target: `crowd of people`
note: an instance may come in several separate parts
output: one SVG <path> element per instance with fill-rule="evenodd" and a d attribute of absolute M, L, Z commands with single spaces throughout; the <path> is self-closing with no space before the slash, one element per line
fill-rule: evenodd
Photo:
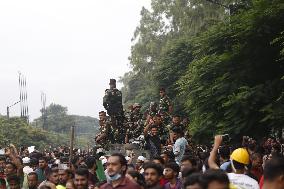
<path fill-rule="evenodd" d="M 149 108 L 145 113 L 141 113 L 141 107 L 137 102 L 129 107 L 129 111 L 122 111 L 121 92 L 115 88 L 115 80 L 111 80 L 104 99 L 104 105 L 107 111 L 99 111 L 100 132 L 95 139 L 99 145 L 98 149 L 90 150 L 71 149 L 63 146 L 51 148 L 40 151 L 34 149 L 22 147 L 18 149 L 13 145 L 9 145 L 4 149 L 0 149 L 3 153 L 0 157 L 0 189 L 18 189 L 22 188 L 27 189 L 115 189 L 227 189 L 284 189 L 284 144 L 282 139 L 270 137 L 261 140 L 257 140 L 244 135 L 240 141 L 229 141 L 229 135 L 219 135 L 215 136 L 213 145 L 207 145 L 193 143 L 187 130 L 188 126 L 188 119 L 173 113 L 173 105 L 163 88 L 160 89 L 160 103 L 151 102 Z M 112 145 L 117 143 L 122 145 L 138 143 L 138 151 L 129 153 L 115 152 L 108 151 Z M 139 149 L 148 151 L 149 156 L 139 152 Z"/>
<path fill-rule="evenodd" d="M 224 142 L 224 136 L 216 135 L 212 146 L 207 148 L 199 147 L 189 148 L 189 146 L 185 146 L 184 152 L 177 151 L 176 148 L 163 150 L 159 153 L 148 158 L 141 155 L 136 156 L 132 154 L 129 155 L 118 153 L 107 154 L 102 151 L 87 151 L 73 150 L 73 158 L 69 161 L 69 147 L 60 147 L 53 149 L 46 150 L 42 152 L 36 150 L 29 152 L 26 147 L 18 150 L 15 146 L 11 145 L 5 148 L 5 154 L 0 156 L 0 188 L 17 189 L 34 189 L 38 188 L 43 189 L 108 189 L 119 188 L 132 189 L 230 189 L 280 189 L 284 188 L 284 169 L 283 144 L 274 138 L 268 138 L 261 143 L 245 136 L 240 146 L 232 145 Z"/>

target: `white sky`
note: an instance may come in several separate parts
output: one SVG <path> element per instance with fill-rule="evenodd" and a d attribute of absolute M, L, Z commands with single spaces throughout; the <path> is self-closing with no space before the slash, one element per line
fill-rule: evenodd
<path fill-rule="evenodd" d="M 150 8 L 150 0 L 83 0 L 79 1 L 69 0 L 51 0 L 47 1 L 37 0 L 9 0 L 0 2 L 0 114 L 6 115 L 6 106 L 15 103 L 19 98 L 18 71 L 22 72 L 27 78 L 28 101 L 31 120 L 40 116 L 41 103 L 40 99 L 41 91 L 45 92 L 47 96 L 47 105 L 53 102 L 68 107 L 69 114 L 85 115 L 97 117 L 99 111 L 103 109 L 102 102 L 104 91 L 108 87 L 109 79 L 113 78 L 117 79 L 130 69 L 128 58 L 130 54 L 131 41 L 134 31 L 140 20 L 140 11 L 143 6 Z M 10 116 L 20 116 L 20 108 L 19 104 L 11 108 Z"/>

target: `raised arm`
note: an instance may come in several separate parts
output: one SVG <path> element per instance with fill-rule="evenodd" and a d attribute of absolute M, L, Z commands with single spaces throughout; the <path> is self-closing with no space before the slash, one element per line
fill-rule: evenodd
<path fill-rule="evenodd" d="M 214 141 L 214 145 L 210 153 L 210 155 L 208 160 L 208 164 L 211 169 L 219 169 L 221 168 L 217 165 L 216 160 L 217 155 L 219 146 L 221 145 L 222 141 L 222 136 L 220 135 L 216 135 Z"/>
<path fill-rule="evenodd" d="M 148 134 L 148 132 L 153 123 L 153 122 L 152 118 L 149 123 L 148 123 L 144 129 L 143 134 L 144 132 L 144 136 L 147 136 Z"/>

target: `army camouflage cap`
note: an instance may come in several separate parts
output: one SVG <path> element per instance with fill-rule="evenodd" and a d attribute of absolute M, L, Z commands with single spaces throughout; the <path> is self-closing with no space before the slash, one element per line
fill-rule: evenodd
<path fill-rule="evenodd" d="M 116 80 L 114 79 L 110 79 L 110 84 L 109 82 L 110 86 L 112 84 L 116 84 Z"/>

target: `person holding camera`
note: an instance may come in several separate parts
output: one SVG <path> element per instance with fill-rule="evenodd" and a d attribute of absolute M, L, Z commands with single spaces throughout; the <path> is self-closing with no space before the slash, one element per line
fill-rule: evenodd
<path fill-rule="evenodd" d="M 229 176 L 230 183 L 238 189 L 259 189 L 259 186 L 257 181 L 250 177 L 245 174 L 246 167 L 250 162 L 250 158 L 249 154 L 247 150 L 243 148 L 236 148 L 238 149 L 234 150 L 230 156 L 231 166 L 233 171 L 232 173 L 228 173 L 228 178 Z M 215 137 L 214 144 L 209 156 L 208 163 L 210 168 L 213 169 L 220 169 L 218 165 L 216 163 L 216 159 L 218 151 L 219 148 L 222 143 L 222 135 L 218 135 L 216 136 Z"/>

